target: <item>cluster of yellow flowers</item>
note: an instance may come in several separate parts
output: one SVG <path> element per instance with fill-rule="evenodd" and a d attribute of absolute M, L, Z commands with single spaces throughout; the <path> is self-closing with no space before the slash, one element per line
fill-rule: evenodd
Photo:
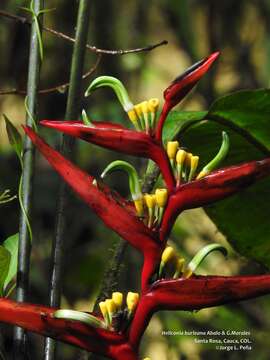
<path fill-rule="evenodd" d="M 192 275 L 192 271 L 187 267 L 185 267 L 185 259 L 179 256 L 179 255 L 172 246 L 167 246 L 164 250 L 162 254 L 161 259 L 159 270 L 159 277 L 161 277 L 164 269 L 166 265 L 171 264 L 175 267 L 175 272 L 173 276 L 174 279 L 178 278 L 178 277 L 182 276 L 186 278 L 190 277 Z"/>
<path fill-rule="evenodd" d="M 195 175 L 199 161 L 199 157 L 195 156 L 191 153 L 187 152 L 179 147 L 179 141 L 169 141 L 167 144 L 167 154 L 169 158 L 175 177 L 177 183 L 177 187 L 182 181 L 188 182 L 186 181 L 192 181 Z"/>
<path fill-rule="evenodd" d="M 179 147 L 179 141 L 169 141 L 167 144 L 167 154 L 170 161 L 175 178 L 178 186 L 180 185 L 181 181 L 187 182 L 192 181 L 195 177 L 199 161 L 199 157 L 195 156 L 191 153 L 187 152 Z M 213 170 L 217 168 L 226 157 L 228 153 L 230 144 L 229 136 L 223 130 L 222 135 L 222 142 L 219 150 L 212 160 L 204 166 L 202 170 L 198 174 L 196 178 L 198 180 L 210 174 Z"/>
<path fill-rule="evenodd" d="M 146 193 L 139 199 L 134 201 L 135 206 L 138 216 L 144 216 L 145 212 L 145 206 L 147 210 L 146 222 L 148 227 L 152 228 L 150 227 L 160 224 L 162 219 L 165 207 L 167 203 L 168 197 L 168 190 L 165 188 L 157 188 L 153 194 Z"/>
<path fill-rule="evenodd" d="M 127 112 L 129 118 L 137 130 L 144 130 L 148 133 L 150 133 L 150 130 L 155 128 L 156 118 L 157 112 L 159 105 L 159 101 L 157 98 L 153 98 L 147 101 L 144 101 L 136 105 L 131 109 Z"/>
<path fill-rule="evenodd" d="M 114 292 L 111 298 L 106 300 L 99 303 L 99 307 L 105 322 L 106 326 L 109 327 L 112 325 L 113 317 L 122 310 L 123 304 L 123 294 L 120 292 Z M 139 293 L 129 292 L 128 293 L 126 297 L 126 302 L 127 318 L 130 319 L 134 313 L 138 303 L 139 299 Z"/>

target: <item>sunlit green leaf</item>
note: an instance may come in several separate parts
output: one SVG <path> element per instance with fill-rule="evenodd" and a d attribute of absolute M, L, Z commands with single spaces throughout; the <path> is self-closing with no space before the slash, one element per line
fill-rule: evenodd
<path fill-rule="evenodd" d="M 164 124 L 163 131 L 163 140 L 165 143 L 170 140 L 172 140 L 176 137 L 179 132 L 190 126 L 195 123 L 200 121 L 204 118 L 207 113 L 208 112 L 200 111 L 182 111 L 184 112 L 176 111 L 172 111 L 168 116 Z"/>
<path fill-rule="evenodd" d="M 23 150 L 23 145 L 22 138 L 20 134 L 16 128 L 5 114 L 3 114 L 4 119 L 5 121 L 6 129 L 8 137 L 10 144 L 13 148 L 19 158 L 21 158 L 22 148 Z"/>
<path fill-rule="evenodd" d="M 18 233 L 13 235 L 6 239 L 3 243 L 3 247 L 8 250 L 11 256 L 8 272 L 8 273 L 5 279 L 4 286 L 4 290 L 6 289 L 8 285 L 13 279 L 16 275 L 17 273 L 18 253 L 19 235 Z"/>
<path fill-rule="evenodd" d="M 5 280 L 7 276 L 9 269 L 10 262 L 11 258 L 11 254 L 10 253 L 4 246 L 0 246 L 0 296 L 3 296 L 3 291 Z"/>

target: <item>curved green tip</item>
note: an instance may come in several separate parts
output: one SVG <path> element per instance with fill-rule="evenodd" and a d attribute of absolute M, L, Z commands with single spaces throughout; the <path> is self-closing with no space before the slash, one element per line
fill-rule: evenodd
<path fill-rule="evenodd" d="M 82 113 L 82 115 L 81 115 L 83 123 L 85 123 L 83 124 L 90 127 L 94 127 L 94 125 L 91 120 L 88 116 L 85 110 L 83 108 Z"/>
<path fill-rule="evenodd" d="M 68 320 L 81 322 L 96 328 L 106 328 L 106 326 L 104 322 L 92 315 L 84 312 L 66 309 L 59 309 L 53 313 L 53 318 Z"/>
<path fill-rule="evenodd" d="M 85 97 L 89 96 L 89 95 L 97 89 L 101 87 L 109 87 L 113 89 L 116 95 L 122 106 L 126 112 L 130 111 L 134 106 L 130 99 L 127 91 L 121 81 L 114 77 L 108 76 L 101 76 L 97 78 L 90 84 L 85 93 Z"/>
<path fill-rule="evenodd" d="M 211 244 L 204 247 L 200 250 L 197 253 L 190 262 L 187 267 L 188 269 L 192 271 L 192 273 L 195 271 L 202 262 L 211 252 L 216 251 L 220 251 L 225 256 L 227 256 L 227 249 L 221 245 L 214 243 L 216 244 Z"/>
<path fill-rule="evenodd" d="M 113 171 L 120 170 L 124 171 L 128 174 L 129 178 L 129 186 L 131 194 L 133 200 L 137 200 L 142 198 L 141 186 L 140 184 L 138 175 L 136 169 L 129 163 L 125 161 L 120 160 L 116 160 L 108 165 L 104 170 L 101 175 L 101 178 L 103 178 L 109 173 Z"/>
<path fill-rule="evenodd" d="M 207 175 L 217 168 L 226 157 L 228 153 L 230 145 L 230 142 L 228 134 L 224 131 L 222 133 L 222 143 L 220 148 L 217 154 L 201 171 L 197 178 L 200 178 Z"/>

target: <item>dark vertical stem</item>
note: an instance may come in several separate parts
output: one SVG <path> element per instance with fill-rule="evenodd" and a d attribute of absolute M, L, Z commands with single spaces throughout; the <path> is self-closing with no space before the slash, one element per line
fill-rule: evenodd
<path fill-rule="evenodd" d="M 37 29 L 34 21 L 31 28 L 30 48 L 28 72 L 27 97 L 28 112 L 26 118 L 26 124 L 30 126 L 32 125 L 32 118 L 36 120 L 37 104 L 37 91 L 39 83 L 40 71 L 41 63 L 40 58 L 38 38 Z M 28 288 L 30 259 L 31 251 L 31 243 L 27 226 L 27 222 L 22 210 L 20 214 L 19 233 L 18 271 L 17 279 L 16 298 L 17 302 L 22 302 L 26 300 Z M 30 215 L 32 202 L 32 188 L 34 168 L 34 148 L 28 136 L 24 140 L 23 159 L 22 182 L 22 200 L 25 211 L 29 218 Z M 14 330 L 14 350 L 13 354 L 15 360 L 26 359 L 25 337 L 26 338 L 24 329 L 17 327 Z M 44 6 L 44 0 L 34 0 L 34 9 L 37 14 Z"/>
<path fill-rule="evenodd" d="M 85 49 L 87 41 L 89 23 L 90 7 L 90 0 L 80 0 L 76 28 L 76 40 L 74 45 L 72 58 L 70 78 L 70 84 L 67 103 L 66 112 L 65 116 L 66 120 L 76 119 L 79 115 L 81 108 L 81 101 L 82 95 L 81 90 Z M 50 286 L 50 306 L 54 307 L 58 307 L 60 303 L 62 287 L 62 271 L 64 254 L 65 210 L 67 202 L 67 188 L 64 182 L 61 182 L 60 186 L 58 206 L 56 217 L 56 227 L 54 241 L 52 245 L 52 270 Z M 46 338 L 45 344 L 44 355 L 44 360 L 53 360 L 56 355 L 56 342 L 50 338 Z M 73 139 L 63 135 L 61 147 L 61 152 L 64 154 L 70 153 L 73 146 Z"/>

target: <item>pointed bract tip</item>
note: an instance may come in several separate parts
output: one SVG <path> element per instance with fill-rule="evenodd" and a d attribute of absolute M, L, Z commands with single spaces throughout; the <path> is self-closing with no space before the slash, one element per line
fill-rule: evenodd
<path fill-rule="evenodd" d="M 184 98 L 186 94 L 190 91 L 209 69 L 214 61 L 216 60 L 220 53 L 217 51 L 199 61 L 191 66 L 174 80 L 170 85 L 164 92 L 164 97 L 166 102 L 171 105 L 168 107 L 172 108 Z"/>
<path fill-rule="evenodd" d="M 206 67 L 206 71 L 205 69 L 206 72 L 212 64 L 212 63 L 216 61 L 220 54 L 220 53 L 221 52 L 217 51 L 213 53 L 208 56 L 202 60 L 202 64 Z"/>
<path fill-rule="evenodd" d="M 212 60 L 213 61 L 214 61 L 219 57 L 220 53 L 220 51 L 217 51 L 213 53 L 208 56 L 208 58 Z"/>

